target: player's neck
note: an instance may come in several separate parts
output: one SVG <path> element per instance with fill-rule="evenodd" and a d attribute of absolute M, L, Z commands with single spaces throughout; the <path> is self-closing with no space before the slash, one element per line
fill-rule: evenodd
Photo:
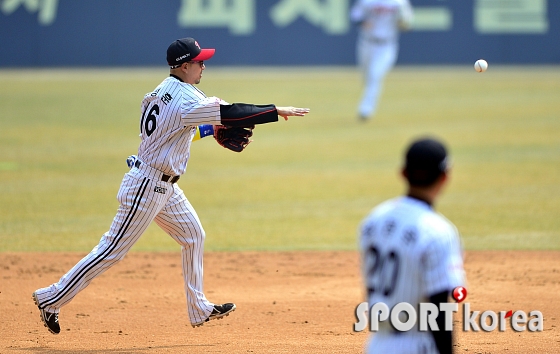
<path fill-rule="evenodd" d="M 441 189 L 440 183 L 436 183 L 432 185 L 424 187 L 414 186 L 409 185 L 407 195 L 412 198 L 422 201 L 426 203 L 432 207 Z"/>
<path fill-rule="evenodd" d="M 184 83 L 188 83 L 189 82 L 188 77 L 185 71 L 180 68 L 175 68 L 177 69 L 171 69 L 170 72 L 170 76 Z"/>
<path fill-rule="evenodd" d="M 173 77 L 178 80 L 182 82 L 184 82 L 184 80 L 180 77 L 172 73 L 171 72 L 170 76 Z"/>
<path fill-rule="evenodd" d="M 436 199 L 441 192 L 443 187 L 446 183 L 447 179 L 447 173 L 442 173 L 436 180 L 434 183 L 428 186 L 416 186 L 408 184 L 407 196 L 420 200 L 426 203 L 432 207 Z"/>
<path fill-rule="evenodd" d="M 424 193 L 419 193 L 416 191 L 410 191 L 409 189 L 409 191 L 407 194 L 408 197 L 418 200 L 427 204 L 431 207 L 433 207 L 433 203 L 434 199 Z"/>

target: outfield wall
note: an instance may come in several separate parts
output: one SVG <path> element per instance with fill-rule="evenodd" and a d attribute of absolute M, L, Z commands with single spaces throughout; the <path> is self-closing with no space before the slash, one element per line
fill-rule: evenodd
<path fill-rule="evenodd" d="M 348 20 L 348 10 L 354 0 L 103 0 L 87 1 L 65 0 L 0 0 L 0 67 L 115 66 L 136 66 L 165 65 L 165 51 L 169 43 L 175 39 L 188 36 L 194 37 L 204 46 L 218 48 L 212 64 L 221 65 L 350 65 L 355 63 L 355 47 L 356 27 Z M 400 64 L 455 64 L 472 63 L 479 58 L 486 58 L 490 63 L 515 64 L 560 64 L 560 0 L 412 0 L 416 15 L 415 28 L 401 37 Z"/>

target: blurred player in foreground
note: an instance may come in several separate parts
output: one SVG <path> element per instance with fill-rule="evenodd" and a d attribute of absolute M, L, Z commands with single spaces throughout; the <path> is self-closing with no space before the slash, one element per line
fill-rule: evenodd
<path fill-rule="evenodd" d="M 153 90 L 145 95 L 141 105 L 140 126 L 141 141 L 137 158 L 132 162 L 130 171 L 124 175 L 117 197 L 120 206 L 109 230 L 102 237 L 97 246 L 54 284 L 37 290 L 33 294 L 33 298 L 40 311 L 42 321 L 51 333 L 56 334 L 60 332 L 58 317 L 60 309 L 67 304 L 94 279 L 122 260 L 153 220 L 181 246 L 182 256 L 182 266 L 189 318 L 192 326 L 197 327 L 210 320 L 222 318 L 237 308 L 233 303 L 215 304 L 209 301 L 203 292 L 203 254 L 205 234 L 196 212 L 177 183 L 181 175 L 185 173 L 190 154 L 191 143 L 195 137 L 213 136 L 219 144 L 235 152 L 241 152 L 247 145 L 255 125 L 278 121 L 278 117 L 304 116 L 310 109 L 290 107 L 278 107 L 274 105 L 230 104 L 216 97 L 208 97 L 194 85 L 200 83 L 205 66 L 204 62 L 214 55 L 215 49 L 202 49 L 194 38 L 185 38 L 174 41 L 168 48 L 166 57 L 171 73 Z M 147 324 L 157 323 L 157 318 L 147 320 Z M 99 310 L 97 304 L 92 303 L 92 309 Z"/>
<path fill-rule="evenodd" d="M 360 246 L 362 253 L 362 267 L 369 306 L 382 301 L 391 309 L 400 302 L 405 302 L 417 309 L 420 302 L 431 302 L 440 308 L 438 304 L 448 302 L 452 290 L 459 286 L 465 286 L 461 243 L 455 226 L 442 215 L 434 211 L 434 204 L 448 180 L 449 167 L 446 149 L 439 141 L 432 139 L 422 139 L 414 142 L 407 150 L 402 174 L 407 183 L 407 195 L 386 201 L 375 208 L 364 220 L 360 229 Z M 367 346 L 366 353 L 419 354 L 452 353 L 452 331 L 445 331 L 445 321 L 444 312 L 440 311 L 436 321 L 440 331 L 419 332 L 417 325 L 409 331 L 401 332 L 397 330 L 386 321 L 380 322 L 379 331 L 373 335 Z"/>
<path fill-rule="evenodd" d="M 383 79 L 395 64 L 398 54 L 399 31 L 409 29 L 413 19 L 413 12 L 409 0 L 357 0 L 351 9 L 350 19 L 359 25 L 359 33 L 357 43 L 357 61 L 363 73 L 365 84 L 365 88 L 358 108 L 359 120 L 366 121 L 375 113 L 382 87 Z"/>

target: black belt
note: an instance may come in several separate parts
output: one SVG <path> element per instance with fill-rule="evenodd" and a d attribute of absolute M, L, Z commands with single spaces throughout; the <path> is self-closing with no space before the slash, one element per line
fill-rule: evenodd
<path fill-rule="evenodd" d="M 172 184 L 177 182 L 180 178 L 180 176 L 173 176 L 167 175 L 162 173 L 161 180 L 161 181 L 166 182 L 172 183 Z M 137 168 L 139 168 L 142 163 L 140 160 L 137 160 L 134 165 Z"/>

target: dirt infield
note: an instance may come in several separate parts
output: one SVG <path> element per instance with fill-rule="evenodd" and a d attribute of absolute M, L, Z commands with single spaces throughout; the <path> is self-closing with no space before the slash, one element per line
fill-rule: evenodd
<path fill-rule="evenodd" d="M 131 253 L 123 261 L 101 276 L 60 312 L 62 331 L 58 336 L 51 335 L 40 322 L 39 313 L 31 298 L 32 291 L 55 281 L 81 258 L 83 254 L 58 254 L 0 253 L 0 304 L 1 324 L 0 353 L 360 353 L 368 332 L 353 333 L 354 309 L 362 300 L 358 254 L 354 252 L 269 252 L 207 253 L 205 257 L 205 291 L 210 301 L 219 302 L 236 302 L 238 309 L 230 316 L 195 329 L 190 326 L 186 313 L 179 253 Z M 545 319 L 543 332 L 516 332 L 508 325 L 505 332 L 461 332 L 462 314 L 456 314 L 456 353 L 560 353 L 560 294 L 560 252 L 486 252 L 467 252 L 466 265 L 471 310 L 498 312 L 504 310 L 541 310 Z"/>

